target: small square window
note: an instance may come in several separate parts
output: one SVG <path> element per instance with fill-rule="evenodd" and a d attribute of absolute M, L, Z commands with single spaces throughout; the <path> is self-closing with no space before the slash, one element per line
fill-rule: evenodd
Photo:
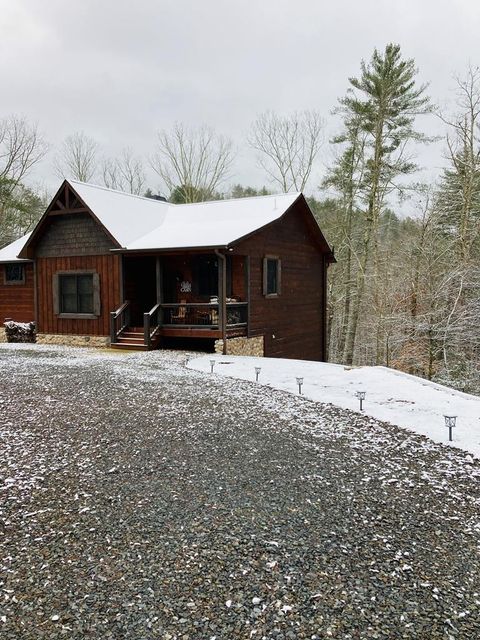
<path fill-rule="evenodd" d="M 5 264 L 5 284 L 25 284 L 25 269 L 23 264 L 13 263 L 11 264 Z"/>
<path fill-rule="evenodd" d="M 281 271 L 281 262 L 278 257 L 268 256 L 264 258 L 263 287 L 265 296 L 278 296 L 280 293 Z"/>

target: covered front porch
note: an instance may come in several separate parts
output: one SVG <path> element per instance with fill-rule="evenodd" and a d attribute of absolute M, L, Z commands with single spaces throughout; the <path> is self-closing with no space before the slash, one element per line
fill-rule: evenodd
<path fill-rule="evenodd" d="M 212 253 L 175 253 L 155 255 L 124 255 L 122 259 L 122 305 L 110 314 L 110 339 L 112 347 L 150 349 L 158 347 L 169 338 L 220 340 L 248 335 L 249 285 L 249 261 L 247 256 L 234 256 L 216 251 Z"/>

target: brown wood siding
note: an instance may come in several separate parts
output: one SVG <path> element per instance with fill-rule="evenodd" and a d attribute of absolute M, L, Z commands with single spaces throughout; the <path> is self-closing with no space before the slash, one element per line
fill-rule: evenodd
<path fill-rule="evenodd" d="M 247 300 L 246 265 L 245 267 L 246 259 L 244 256 L 232 255 L 232 297 L 243 302 Z"/>
<path fill-rule="evenodd" d="M 120 306 L 120 255 L 108 255 L 86 256 L 40 257 L 36 260 L 38 310 L 38 333 L 60 334 L 93 335 L 105 336 L 109 335 L 109 313 Z M 100 282 L 100 298 L 101 302 L 100 317 L 93 319 L 60 318 L 54 313 L 53 296 L 53 277 L 56 272 L 84 269 L 98 273 Z"/>
<path fill-rule="evenodd" d="M 305 205 L 298 202 L 281 220 L 250 237 L 235 247 L 234 254 L 250 255 L 250 313 L 249 336 L 265 336 L 265 356 L 303 359 L 308 360 L 323 360 L 325 356 L 325 280 L 324 276 L 325 264 L 324 254 L 310 231 L 306 218 Z M 263 260 L 266 255 L 276 255 L 281 261 L 281 295 L 267 298 L 263 295 Z"/>
<path fill-rule="evenodd" d="M 24 263 L 25 275 L 25 283 L 21 284 L 5 284 L 5 264 L 0 264 L 0 325 L 4 322 L 5 318 L 10 318 L 18 322 L 29 322 L 35 320 L 34 301 L 34 269 L 32 263 Z"/>

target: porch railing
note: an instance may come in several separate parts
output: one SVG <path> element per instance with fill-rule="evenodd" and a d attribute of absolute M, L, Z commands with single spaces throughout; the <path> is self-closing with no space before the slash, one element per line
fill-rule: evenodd
<path fill-rule="evenodd" d="M 144 342 L 146 346 L 150 348 L 154 337 L 157 332 L 160 328 L 161 320 L 161 306 L 158 302 L 148 312 L 144 313 Z"/>
<path fill-rule="evenodd" d="M 159 333 L 162 327 L 177 327 L 197 329 L 208 329 L 219 330 L 221 325 L 220 316 L 220 305 L 216 303 L 157 303 L 147 312 L 143 313 L 143 342 L 149 349 L 152 345 L 157 333 Z M 124 330 L 130 328 L 131 305 L 130 301 L 126 301 L 115 311 L 110 313 L 110 339 L 112 344 L 116 343 Z M 227 302 L 226 307 L 226 329 L 234 329 L 246 327 L 248 320 L 248 302 Z"/>
<path fill-rule="evenodd" d="M 111 343 L 115 343 L 119 334 L 126 328 L 130 325 L 130 301 L 126 300 L 116 311 L 110 313 L 110 339 Z"/>
<path fill-rule="evenodd" d="M 237 303 L 227 303 L 226 308 L 226 324 L 227 328 L 232 327 L 239 327 L 247 325 L 248 317 L 248 302 L 239 302 Z"/>
<path fill-rule="evenodd" d="M 201 327 L 211 329 L 218 329 L 220 322 L 220 305 L 217 303 L 169 303 L 165 304 L 161 304 L 162 316 L 161 322 L 162 326 L 182 326 L 188 328 L 197 328 Z M 234 302 L 226 304 L 226 327 L 239 327 L 247 325 L 248 307 L 248 302 Z"/>

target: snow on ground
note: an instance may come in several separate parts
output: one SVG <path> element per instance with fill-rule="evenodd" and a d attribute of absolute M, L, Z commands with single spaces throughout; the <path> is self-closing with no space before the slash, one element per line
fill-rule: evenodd
<path fill-rule="evenodd" d="M 384 367 L 359 367 L 351 368 L 340 365 L 308 361 L 267 358 L 209 355 L 190 360 L 188 367 L 210 373 L 211 361 L 215 359 L 214 374 L 255 381 L 255 367 L 261 367 L 259 383 L 276 389 L 298 393 L 296 377 L 303 377 L 302 393 L 307 398 L 317 402 L 328 403 L 342 408 L 359 411 L 359 401 L 356 396 L 356 391 L 366 391 L 366 396 L 363 405 L 364 413 L 372 417 L 413 431 L 437 442 L 456 446 L 480 458 L 480 398 L 410 375 Z M 456 426 L 453 431 L 453 443 L 448 442 L 448 429 L 445 425 L 444 415 L 457 416 Z"/>

